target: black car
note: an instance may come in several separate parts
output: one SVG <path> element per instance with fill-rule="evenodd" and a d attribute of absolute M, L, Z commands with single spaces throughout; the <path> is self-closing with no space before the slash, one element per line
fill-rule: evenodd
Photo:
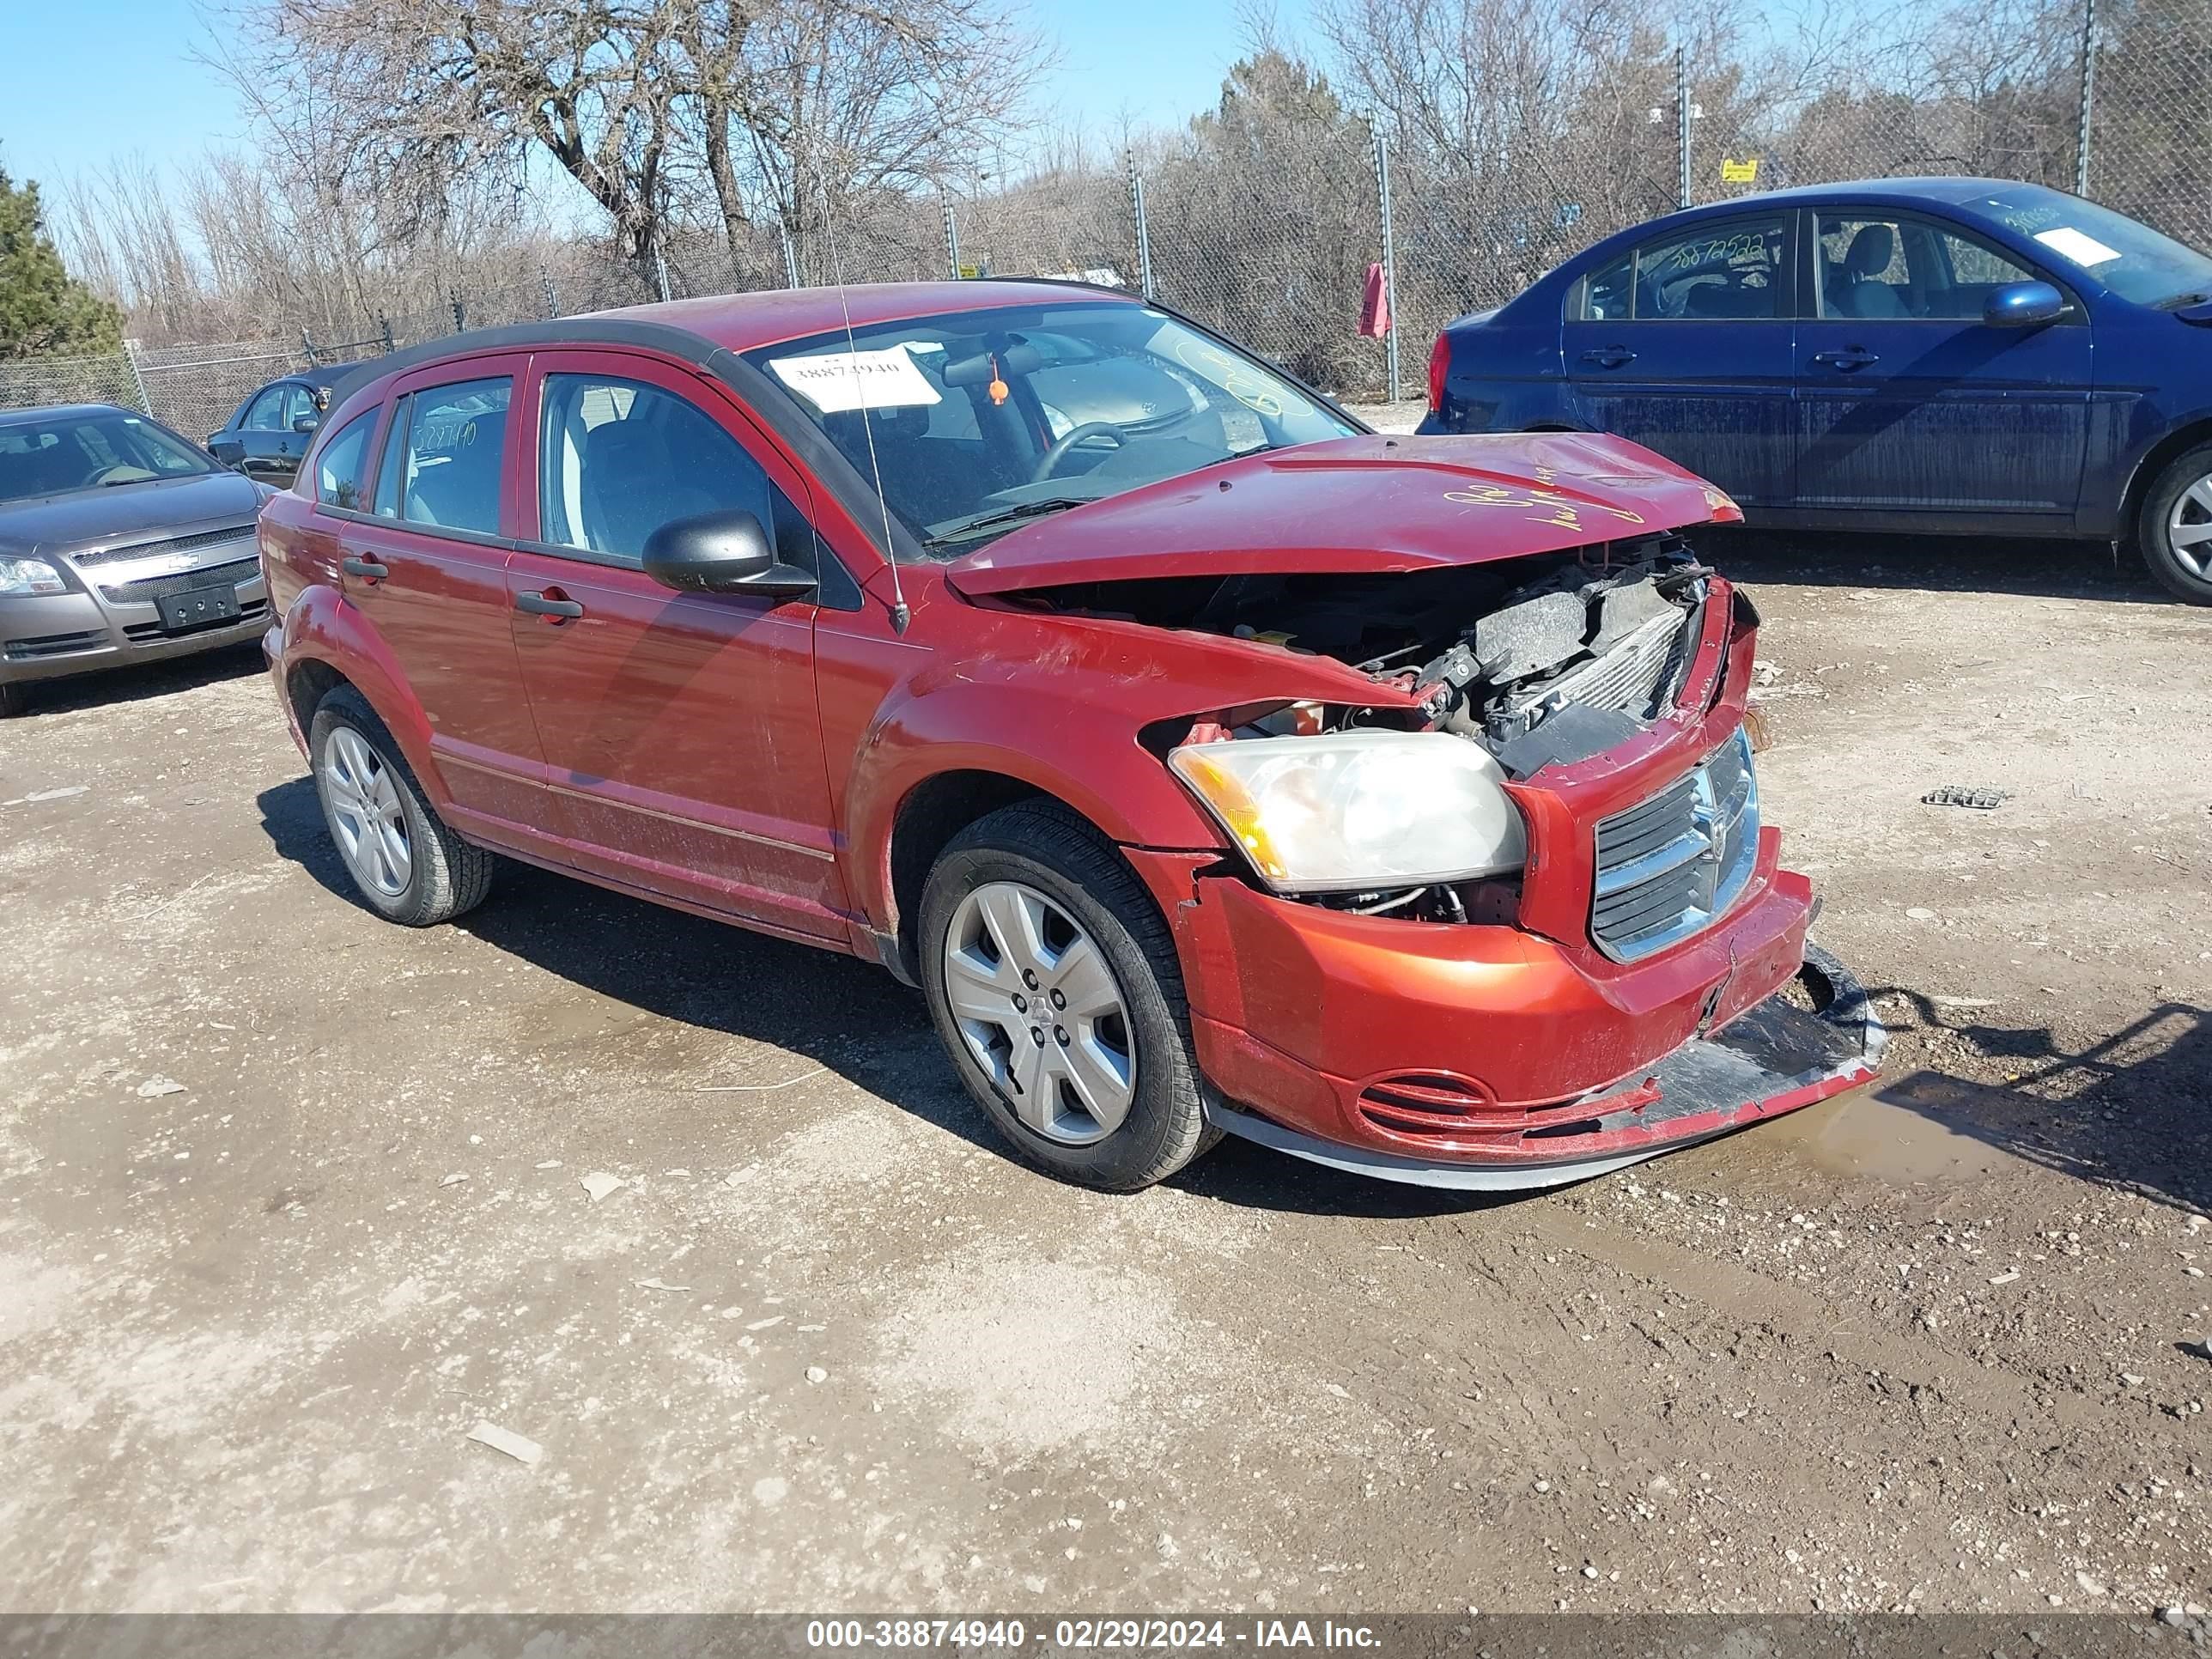
<path fill-rule="evenodd" d="M 220 460 L 257 480 L 279 488 L 290 485 L 329 403 L 331 380 L 304 375 L 283 377 L 259 388 L 243 401 L 222 429 L 210 435 L 206 447 Z"/>

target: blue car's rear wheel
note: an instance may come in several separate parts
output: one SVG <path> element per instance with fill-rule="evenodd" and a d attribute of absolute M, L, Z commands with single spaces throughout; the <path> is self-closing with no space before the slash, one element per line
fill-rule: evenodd
<path fill-rule="evenodd" d="M 2212 605 L 2212 446 L 2203 446 L 2177 457 L 2160 473 L 2144 498 L 2138 522 L 2138 541 L 2146 563 L 2160 583 L 2185 602 Z"/>

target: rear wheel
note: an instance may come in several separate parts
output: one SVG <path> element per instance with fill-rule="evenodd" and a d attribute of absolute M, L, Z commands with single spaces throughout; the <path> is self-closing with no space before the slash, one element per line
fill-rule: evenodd
<path fill-rule="evenodd" d="M 437 817 L 388 730 L 356 690 L 339 685 L 319 703 L 310 726 L 309 760 L 327 828 L 359 894 L 378 914 L 403 925 L 427 927 L 449 920 L 480 904 L 489 889 L 494 862 L 492 854 L 462 840 Z"/>
<path fill-rule="evenodd" d="M 2138 541 L 2143 558 L 2156 579 L 2178 597 L 2191 604 L 2212 605 L 2212 446 L 2203 446 L 2179 456 L 2159 474 L 2144 499 L 2138 522 Z"/>
<path fill-rule="evenodd" d="M 1022 1158 L 1062 1179 L 1106 1191 L 1136 1191 L 1176 1172 L 1220 1138 L 1204 1121 L 1179 963 L 1167 927 L 1141 884 L 1109 843 L 1076 815 L 1054 804 L 1024 801 L 989 815 L 954 838 L 932 872 L 925 889 L 919 930 L 924 990 L 939 1033 L 969 1092 Z"/>

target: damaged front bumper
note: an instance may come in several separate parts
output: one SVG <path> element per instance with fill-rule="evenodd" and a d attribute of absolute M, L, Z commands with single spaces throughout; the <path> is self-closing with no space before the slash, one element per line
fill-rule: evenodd
<path fill-rule="evenodd" d="M 1863 987 L 1838 959 L 1808 944 L 1796 980 L 1808 993 L 1811 1008 L 1796 1007 L 1778 992 L 1745 1012 L 1713 1035 L 1692 1037 L 1648 1068 L 1544 1114 L 1563 1152 L 1558 1158 L 1522 1156 L 1498 1163 L 1417 1158 L 1325 1139 L 1209 1099 L 1207 1119 L 1224 1131 L 1346 1173 L 1422 1186 L 1472 1191 L 1525 1190 L 1565 1184 L 1604 1174 L 1818 1102 L 1874 1079 L 1887 1035 Z"/>

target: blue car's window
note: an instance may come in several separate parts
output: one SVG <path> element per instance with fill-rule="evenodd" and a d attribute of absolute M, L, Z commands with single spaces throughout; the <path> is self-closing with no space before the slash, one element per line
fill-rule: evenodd
<path fill-rule="evenodd" d="M 1777 215 L 1700 225 L 1640 246 L 1636 252 L 1632 315 L 1638 319 L 1757 319 L 1778 317 L 1785 239 L 1783 219 Z"/>
<path fill-rule="evenodd" d="M 1633 255 L 1626 255 L 1603 267 L 1589 272 L 1580 290 L 1579 321 L 1614 321 L 1628 319 L 1632 315 L 1632 278 L 1634 264 Z"/>
<path fill-rule="evenodd" d="M 2083 270 L 2122 298 L 2146 305 L 2179 305 L 2212 296 L 2212 258 L 2117 212 L 2055 191 L 2025 185 L 1966 204 L 1974 211 L 2027 237 L 2064 264 Z"/>
<path fill-rule="evenodd" d="M 1979 322 L 1990 294 L 2007 284 L 2035 280 L 2034 274 L 1980 240 L 1912 216 L 1874 216 L 1824 212 L 1818 216 L 1817 238 L 1819 314 L 1827 318 Z"/>

